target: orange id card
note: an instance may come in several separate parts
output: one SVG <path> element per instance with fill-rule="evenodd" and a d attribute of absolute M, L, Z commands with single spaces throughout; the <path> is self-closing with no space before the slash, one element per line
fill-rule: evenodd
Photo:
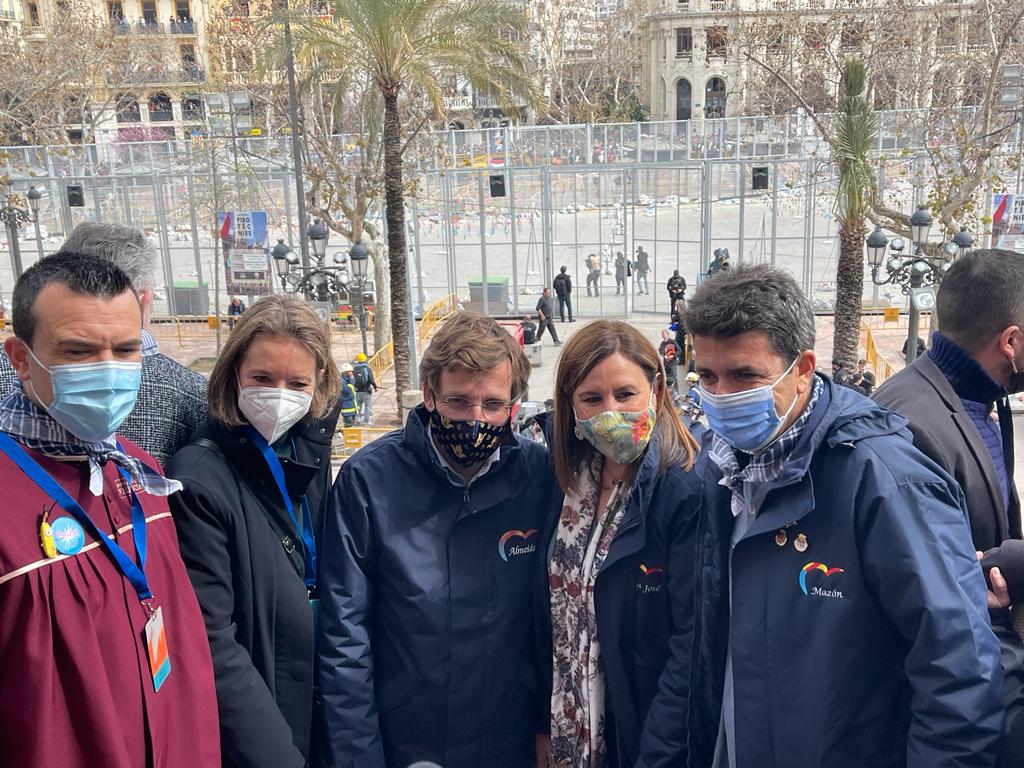
<path fill-rule="evenodd" d="M 145 630 L 149 661 L 155 692 L 158 692 L 170 673 L 171 667 L 162 613 L 162 609 L 158 607 L 147 622 Z"/>

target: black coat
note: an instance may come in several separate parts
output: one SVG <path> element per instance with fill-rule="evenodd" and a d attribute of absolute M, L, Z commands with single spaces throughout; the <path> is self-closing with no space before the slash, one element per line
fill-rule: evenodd
<path fill-rule="evenodd" d="M 553 279 L 553 287 L 557 296 L 562 297 L 570 295 L 572 291 L 572 282 L 570 276 L 566 273 L 560 273 Z"/>
<path fill-rule="evenodd" d="M 626 511 L 595 584 L 594 598 L 606 689 L 606 743 L 612 768 L 673 768 L 686 765 L 688 703 L 696 593 L 696 534 L 701 493 L 698 475 L 675 467 L 658 476 L 659 450 L 656 436 L 643 458 Z M 545 531 L 545 543 L 549 551 L 565 497 L 555 485 Z M 543 611 L 547 631 L 541 633 L 542 657 L 551 660 L 550 614 Z M 549 605 L 545 558 L 540 605 Z M 548 692 L 550 688 L 551 661 L 545 665 Z"/>
<path fill-rule="evenodd" d="M 224 765 L 251 768 L 302 768 L 309 757 L 314 695 L 314 625 L 304 579 L 302 540 L 288 516 L 277 487 L 257 447 L 247 437 L 245 428 L 226 429 L 208 421 L 169 463 L 166 474 L 183 482 L 184 491 L 170 498 L 182 554 L 202 610 L 211 647 L 219 708 Z M 303 508 L 298 502 L 305 493 L 318 532 L 323 504 L 331 483 L 330 448 L 338 416 L 338 408 L 326 419 L 293 426 L 295 460 L 282 459 L 287 485 L 297 513 Z"/>
<path fill-rule="evenodd" d="M 1005 506 L 994 464 L 982 438 L 949 381 L 929 356 L 924 355 L 880 386 L 872 396 L 876 402 L 901 414 L 908 419 L 915 446 L 949 472 L 960 485 L 965 495 L 975 550 L 985 551 L 997 546 L 1006 538 L 1021 539 L 1020 503 L 1014 483 L 1012 420 L 1008 407 L 999 409 L 1000 425 L 1003 432 L 1007 473 L 1012 483 L 1009 510 Z"/>

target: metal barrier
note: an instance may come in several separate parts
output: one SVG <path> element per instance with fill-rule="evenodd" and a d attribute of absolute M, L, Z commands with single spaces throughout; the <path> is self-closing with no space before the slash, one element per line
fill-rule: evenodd
<path fill-rule="evenodd" d="M 335 434 L 332 447 L 331 457 L 333 461 L 344 461 L 365 445 L 380 437 L 395 430 L 391 428 L 357 427 L 339 427 Z"/>
<path fill-rule="evenodd" d="M 897 370 L 879 350 L 870 327 L 862 321 L 861 330 L 861 338 L 863 339 L 864 357 L 869 367 L 875 372 L 876 386 L 880 385 L 889 378 L 896 374 Z"/>
<path fill-rule="evenodd" d="M 429 305 L 424 312 L 417 330 L 418 343 L 421 351 L 426 340 L 433 332 L 440 323 L 454 315 L 457 310 L 457 300 L 455 294 L 449 294 L 440 300 Z"/>
<path fill-rule="evenodd" d="M 450 294 L 428 306 L 419 324 L 417 331 L 418 343 L 421 349 L 426 340 L 439 324 L 453 315 L 457 310 L 457 302 L 454 294 Z M 379 385 L 385 372 L 394 366 L 394 350 L 393 341 L 379 350 L 367 361 Z"/>

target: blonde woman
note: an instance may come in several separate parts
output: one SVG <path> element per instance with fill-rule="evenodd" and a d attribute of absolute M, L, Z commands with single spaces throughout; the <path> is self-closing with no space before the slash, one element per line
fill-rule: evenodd
<path fill-rule="evenodd" d="M 171 499 L 181 550 L 204 616 L 215 672 L 224 764 L 241 768 L 304 768 L 310 756 L 313 691 L 314 630 L 320 511 L 331 483 L 330 448 L 338 417 L 339 380 L 324 327 L 311 307 L 294 297 L 273 296 L 262 299 L 240 317 L 212 373 L 209 386 L 209 419 L 167 465 L 168 474 L 183 482 L 184 490 Z"/>
<path fill-rule="evenodd" d="M 552 675 L 550 765 L 568 768 L 623 768 L 685 765 L 688 683 L 695 590 L 695 545 L 699 484 L 693 468 L 698 446 L 676 417 L 657 350 L 639 331 L 621 321 L 596 321 L 583 328 L 568 341 L 558 365 L 551 447 L 557 484 L 548 540 L 547 568 L 552 642 Z"/>

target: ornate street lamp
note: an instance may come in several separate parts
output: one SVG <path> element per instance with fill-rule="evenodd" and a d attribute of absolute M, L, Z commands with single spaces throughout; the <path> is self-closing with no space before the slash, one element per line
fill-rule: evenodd
<path fill-rule="evenodd" d="M 919 314 L 921 310 L 934 310 L 935 304 L 934 288 L 957 257 L 964 254 L 974 243 L 970 235 L 964 228 L 948 243 L 943 246 L 938 256 L 930 257 L 924 253 L 922 246 L 926 241 L 932 222 L 932 217 L 925 206 L 920 206 L 910 218 L 912 253 L 905 253 L 905 244 L 902 238 L 896 237 L 889 241 L 879 226 L 868 236 L 865 242 L 872 280 L 877 285 L 893 284 L 899 286 L 902 293 L 910 297 L 910 313 L 907 344 L 906 361 L 909 366 L 917 356 L 917 342 L 919 331 Z"/>
<path fill-rule="evenodd" d="M 17 199 L 13 193 L 10 182 L 6 181 L 3 186 L 5 206 L 0 207 L 0 216 L 7 230 L 9 246 L 15 280 L 19 279 L 23 271 L 18 236 L 18 227 L 29 222 L 36 224 L 36 230 L 37 244 L 41 243 L 38 227 L 38 202 L 42 194 L 31 185 L 26 195 L 31 210 L 27 210 L 16 205 Z"/>
<path fill-rule="evenodd" d="M 329 232 L 326 226 L 322 221 L 318 219 L 313 222 L 307 229 L 307 237 L 310 242 L 318 266 L 322 266 L 328 242 Z"/>
<path fill-rule="evenodd" d="M 351 278 L 348 286 L 350 303 L 356 313 L 362 338 L 362 346 L 364 355 L 368 354 L 367 337 L 368 314 L 366 309 L 364 291 L 368 276 L 369 256 L 369 250 L 358 240 L 351 247 L 349 253 L 349 259 L 351 263 Z M 354 292 L 358 298 L 358 302 L 352 301 Z"/>

